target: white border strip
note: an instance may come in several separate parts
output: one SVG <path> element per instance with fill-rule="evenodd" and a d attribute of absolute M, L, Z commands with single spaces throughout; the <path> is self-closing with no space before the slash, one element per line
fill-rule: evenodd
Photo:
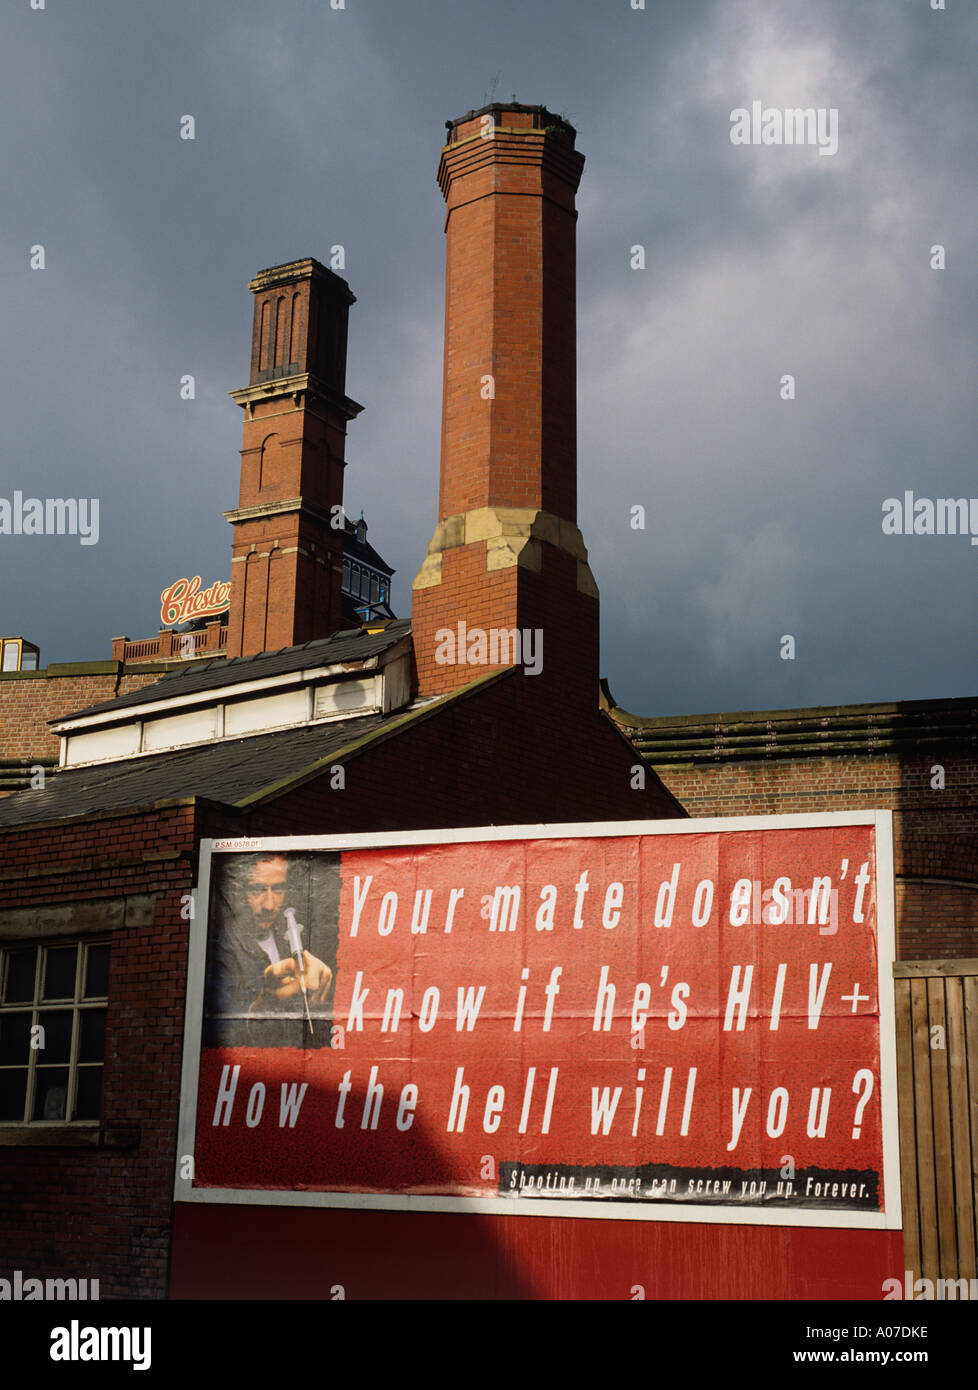
<path fill-rule="evenodd" d="M 903 1227 L 899 1139 L 894 967 L 896 956 L 895 907 L 895 876 L 893 846 L 893 811 L 876 811 L 875 855 L 876 867 L 879 1027 L 880 1039 L 881 1132 L 883 1154 L 883 1198 L 885 1215 L 894 1218 L 887 1223 L 890 1230 Z"/>
<path fill-rule="evenodd" d="M 174 1201 L 189 1204 L 283 1206 L 431 1212 L 459 1212 L 613 1220 L 888 1230 L 902 1229 L 894 998 L 895 922 L 892 811 L 876 810 L 674 820 L 522 825 L 439 830 L 201 840 L 198 882 L 191 925 Z M 843 1211 L 822 1209 L 742 1207 L 597 1198 L 588 1200 L 447 1196 L 193 1187 L 191 1179 L 181 1177 L 182 1157 L 195 1153 L 197 1109 L 211 863 L 214 854 L 259 851 L 341 850 L 513 840 L 571 839 L 643 835 L 668 835 L 873 825 L 876 875 L 881 1115 L 884 1212 Z"/>

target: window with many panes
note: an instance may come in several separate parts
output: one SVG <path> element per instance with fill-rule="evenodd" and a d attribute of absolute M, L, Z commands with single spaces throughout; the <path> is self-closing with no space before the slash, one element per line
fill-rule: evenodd
<path fill-rule="evenodd" d="M 100 1111 L 108 988 L 109 942 L 95 940 L 0 947 L 0 1123 L 90 1121 L 99 1119 Z"/>

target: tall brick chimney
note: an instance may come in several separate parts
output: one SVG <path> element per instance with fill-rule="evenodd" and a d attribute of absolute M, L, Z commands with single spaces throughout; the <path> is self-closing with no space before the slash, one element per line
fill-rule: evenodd
<path fill-rule="evenodd" d="M 598 597 L 576 516 L 576 415 L 575 196 L 585 159 L 574 149 L 574 128 L 542 106 L 493 104 L 448 123 L 449 138 L 441 156 L 437 178 L 446 200 L 446 311 L 439 521 L 413 588 L 413 631 L 420 694 L 435 694 L 463 686 L 494 665 L 513 665 L 501 648 L 487 643 L 484 665 L 471 632 L 514 629 L 542 633 L 542 672 L 520 678 L 559 684 L 594 708 L 598 699 Z"/>
<path fill-rule="evenodd" d="M 348 311 L 355 298 L 346 282 L 312 258 L 261 271 L 249 285 L 255 297 L 250 384 L 230 394 L 244 410 L 239 507 L 224 514 L 233 527 L 232 587 L 227 656 L 249 655 L 327 636 L 341 627 L 341 589 L 344 530 L 331 524 L 334 507 L 342 507 L 346 425 L 363 408 L 344 394 Z"/>

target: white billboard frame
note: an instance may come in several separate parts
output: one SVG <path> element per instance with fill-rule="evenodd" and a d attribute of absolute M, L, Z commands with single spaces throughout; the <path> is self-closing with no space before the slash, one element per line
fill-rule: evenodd
<path fill-rule="evenodd" d="M 194 913 L 191 922 L 174 1201 L 182 1204 L 282 1206 L 433 1212 L 459 1212 L 588 1219 L 879 1230 L 902 1230 L 893 967 L 895 959 L 895 908 L 892 811 L 870 810 L 674 820 L 565 823 L 472 827 L 450 829 L 208 839 L 201 840 Z M 881 1180 L 883 1210 L 878 1212 L 775 1207 L 771 1209 L 619 1199 L 544 1199 L 519 1195 L 483 1197 L 226 1188 L 194 1188 L 192 1177 L 182 1177 L 183 1158 L 195 1152 L 211 867 L 215 854 L 263 851 L 344 851 L 513 840 L 576 839 L 861 826 L 874 828 L 880 1057 L 880 1102 L 883 1169 Z"/>

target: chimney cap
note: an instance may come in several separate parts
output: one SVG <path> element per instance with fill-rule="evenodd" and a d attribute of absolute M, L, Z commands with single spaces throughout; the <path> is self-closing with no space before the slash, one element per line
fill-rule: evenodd
<path fill-rule="evenodd" d="M 351 304 L 357 301 L 350 288 L 348 282 L 313 257 L 299 260 L 260 270 L 247 287 L 255 293 L 283 284 L 313 279 L 328 282 L 333 290 Z"/>
<path fill-rule="evenodd" d="M 570 134 L 572 138 L 577 135 L 576 128 L 564 117 L 551 111 L 544 105 L 513 102 L 494 102 L 477 109 L 471 110 L 461 117 L 444 122 L 447 130 L 453 131 L 460 125 L 491 113 L 495 119 L 497 114 L 510 113 L 532 114 L 537 118 L 534 122 L 534 128 L 545 129 L 551 126 L 558 127 Z"/>

